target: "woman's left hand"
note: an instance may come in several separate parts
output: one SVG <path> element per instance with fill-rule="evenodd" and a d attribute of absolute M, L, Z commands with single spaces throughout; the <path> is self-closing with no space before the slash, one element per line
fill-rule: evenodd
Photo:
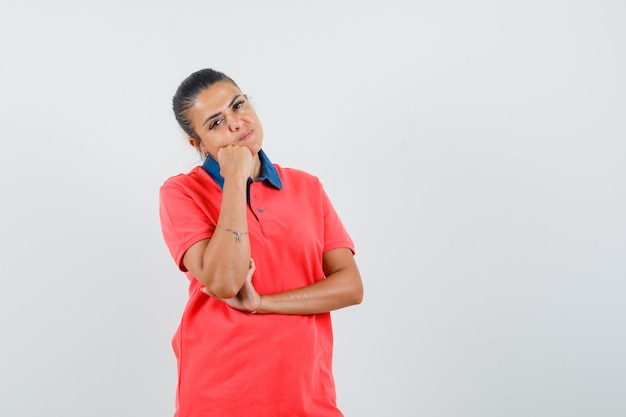
<path fill-rule="evenodd" d="M 235 297 L 224 299 L 217 297 L 210 293 L 206 287 L 202 287 L 202 291 L 212 297 L 224 302 L 231 307 L 241 311 L 250 312 L 255 312 L 260 307 L 261 301 L 260 296 L 257 292 L 252 283 L 252 278 L 255 271 L 255 264 L 253 259 L 250 259 L 250 264 L 247 276 L 244 285 Z"/>

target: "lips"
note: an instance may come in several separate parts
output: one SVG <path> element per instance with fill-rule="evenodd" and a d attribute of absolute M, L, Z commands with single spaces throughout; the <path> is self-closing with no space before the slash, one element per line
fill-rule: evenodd
<path fill-rule="evenodd" d="M 252 129 L 251 131 L 250 131 L 246 133 L 237 140 L 240 142 L 245 141 L 247 139 L 252 135 L 253 131 Z"/>

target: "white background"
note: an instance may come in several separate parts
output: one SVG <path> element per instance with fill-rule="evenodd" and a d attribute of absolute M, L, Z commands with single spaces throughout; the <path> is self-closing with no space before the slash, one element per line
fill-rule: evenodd
<path fill-rule="evenodd" d="M 0 416 L 129 417 L 171 416 L 174 408 L 175 362 L 170 343 L 186 299 L 186 278 L 177 270 L 163 242 L 158 219 L 158 188 L 167 177 L 191 169 L 199 160 L 180 132 L 171 113 L 171 98 L 178 84 L 191 72 L 208 66 L 226 72 L 251 96 L 265 128 L 265 150 L 275 163 L 304 169 L 320 177 L 357 245 L 357 259 L 365 284 L 364 304 L 335 312 L 335 371 L 339 404 L 347 417 L 390 416 L 626 416 L 626 77 L 626 5 L 620 1 L 451 1 L 158 1 L 3 1 L 0 7 L 0 246 L 0 330 Z"/>

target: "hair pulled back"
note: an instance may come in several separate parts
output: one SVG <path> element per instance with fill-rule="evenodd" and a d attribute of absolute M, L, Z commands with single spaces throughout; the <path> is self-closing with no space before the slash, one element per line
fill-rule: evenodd
<path fill-rule="evenodd" d="M 198 139 L 188 115 L 188 111 L 194 104 L 199 94 L 210 87 L 214 84 L 221 81 L 227 81 L 236 86 L 238 85 L 229 77 L 223 73 L 212 69 L 201 69 L 188 76 L 179 86 L 172 100 L 173 111 L 177 121 L 185 133 L 191 138 Z"/>

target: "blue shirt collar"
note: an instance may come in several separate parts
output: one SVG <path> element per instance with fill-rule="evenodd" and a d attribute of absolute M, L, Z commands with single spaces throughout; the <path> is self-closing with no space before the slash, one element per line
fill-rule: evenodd
<path fill-rule="evenodd" d="M 254 180 L 257 181 L 261 181 L 269 183 L 272 186 L 277 189 L 282 189 L 282 183 L 279 175 L 276 169 L 262 149 L 258 153 L 261 165 L 260 173 L 259 177 Z M 223 189 L 224 179 L 220 173 L 220 168 L 218 162 L 216 161 L 209 155 L 201 166 L 213 179 L 221 189 Z"/>

